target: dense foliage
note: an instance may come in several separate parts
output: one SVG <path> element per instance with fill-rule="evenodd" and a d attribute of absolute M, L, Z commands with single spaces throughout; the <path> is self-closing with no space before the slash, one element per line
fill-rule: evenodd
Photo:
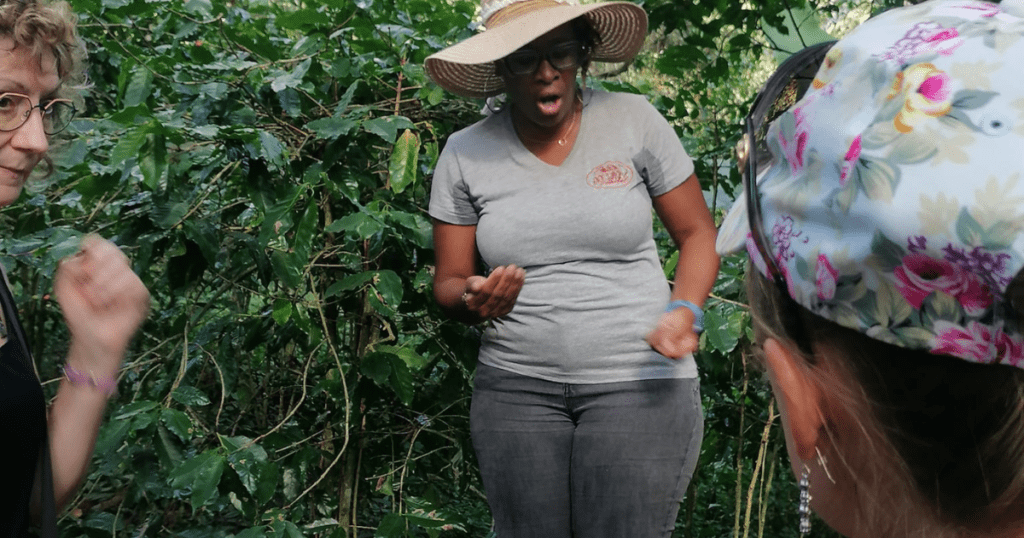
<path fill-rule="evenodd" d="M 431 170 L 448 133 L 477 119 L 480 103 L 454 98 L 426 80 L 421 64 L 426 55 L 469 35 L 476 4 L 468 0 L 234 0 L 73 0 L 90 53 L 90 87 L 84 92 L 85 112 L 62 143 L 56 173 L 35 183 L 18 204 L 0 213 L 6 227 L 0 257 L 12 275 L 43 379 L 54 380 L 68 340 L 49 292 L 52 270 L 83 233 L 99 233 L 123 245 L 154 296 L 154 310 L 135 345 L 99 439 L 92 473 L 60 523 L 67 536 L 284 537 L 485 536 L 490 522 L 468 438 L 468 396 L 475 355 L 475 331 L 443 317 L 431 299 L 432 239 L 425 211 Z M 707 424 L 701 463 L 679 517 L 679 536 L 795 536 L 795 492 L 768 392 L 746 356 L 748 318 L 741 291 L 741 260 L 727 259 L 708 311 L 700 358 Z M 646 93 L 678 127 L 716 210 L 739 183 L 730 161 L 740 119 L 757 85 L 766 29 L 787 36 L 785 15 L 797 0 L 746 2 L 651 0 L 646 4 L 657 32 L 636 67 L 643 77 L 608 71 L 595 82 L 610 89 Z"/>

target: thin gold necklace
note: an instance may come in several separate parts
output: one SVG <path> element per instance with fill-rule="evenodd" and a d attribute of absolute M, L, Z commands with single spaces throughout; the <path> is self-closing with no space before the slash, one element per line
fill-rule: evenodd
<path fill-rule="evenodd" d="M 577 119 L 581 116 L 581 110 L 577 110 L 576 103 L 579 98 L 577 94 L 577 100 L 574 100 L 573 105 L 573 117 L 567 128 L 557 140 L 557 144 L 561 147 L 566 146 L 568 139 L 571 135 L 572 131 L 576 124 Z M 543 144 L 549 141 L 533 138 L 525 134 L 522 130 L 516 129 L 516 131 L 519 136 L 527 141 L 537 144 Z"/>

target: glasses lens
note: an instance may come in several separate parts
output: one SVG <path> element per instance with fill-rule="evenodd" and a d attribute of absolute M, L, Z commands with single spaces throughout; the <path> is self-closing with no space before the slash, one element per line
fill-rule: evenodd
<path fill-rule="evenodd" d="M 31 111 L 32 106 L 28 97 L 23 95 L 8 93 L 4 93 L 0 95 L 0 131 L 8 131 L 16 129 L 22 125 L 26 120 Z"/>
<path fill-rule="evenodd" d="M 523 75 L 532 74 L 536 69 L 539 63 L 540 55 L 535 51 L 526 50 L 513 53 L 505 58 L 505 62 L 506 66 L 511 73 L 515 75 Z"/>
<path fill-rule="evenodd" d="M 74 117 L 76 110 L 74 106 L 70 101 L 61 99 L 52 101 L 43 108 L 42 111 L 44 130 L 47 134 L 55 134 L 65 129 Z"/>
<path fill-rule="evenodd" d="M 578 42 L 568 42 L 556 46 L 549 50 L 547 57 L 549 61 L 555 69 L 560 70 L 576 67 L 579 63 L 581 56 L 582 49 Z"/>

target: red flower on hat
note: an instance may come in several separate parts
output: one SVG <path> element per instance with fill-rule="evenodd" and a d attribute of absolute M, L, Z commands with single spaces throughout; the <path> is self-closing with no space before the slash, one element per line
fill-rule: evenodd
<path fill-rule="evenodd" d="M 932 353 L 950 355 L 976 362 L 994 362 L 1018 366 L 1024 358 L 1024 339 L 1006 334 L 1000 327 L 994 327 L 974 321 L 969 322 L 965 327 L 943 321 L 939 321 L 935 323 L 936 339 L 931 351 Z"/>
<path fill-rule="evenodd" d="M 924 254 L 914 253 L 903 258 L 903 265 L 895 268 L 893 273 L 896 278 L 896 287 L 908 302 L 917 309 L 921 309 L 924 300 L 933 292 L 940 291 L 956 299 L 963 307 L 966 313 L 971 316 L 981 315 L 991 305 L 992 297 L 989 289 L 981 282 L 977 276 L 948 261 L 935 259 Z"/>
<path fill-rule="evenodd" d="M 862 149 L 862 136 L 858 135 L 851 144 L 844 158 L 844 163 L 841 170 L 840 181 L 840 185 L 845 185 L 848 177 L 856 165 L 856 161 L 859 159 Z"/>

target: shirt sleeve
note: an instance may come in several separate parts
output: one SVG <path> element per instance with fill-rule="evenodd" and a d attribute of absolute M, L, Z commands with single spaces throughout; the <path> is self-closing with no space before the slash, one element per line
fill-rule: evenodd
<path fill-rule="evenodd" d="M 645 182 L 652 198 L 666 193 L 680 185 L 694 173 L 694 163 L 683 147 L 674 129 L 654 107 L 644 99 L 640 97 L 638 105 L 639 110 L 637 116 L 642 134 L 642 147 L 640 152 L 634 159 L 634 166 Z"/>
<path fill-rule="evenodd" d="M 428 213 L 432 218 L 446 223 L 460 225 L 475 225 L 478 221 L 478 214 L 472 202 L 459 162 L 457 149 L 458 141 L 456 136 L 451 136 L 449 140 L 441 154 L 433 175 Z"/>

